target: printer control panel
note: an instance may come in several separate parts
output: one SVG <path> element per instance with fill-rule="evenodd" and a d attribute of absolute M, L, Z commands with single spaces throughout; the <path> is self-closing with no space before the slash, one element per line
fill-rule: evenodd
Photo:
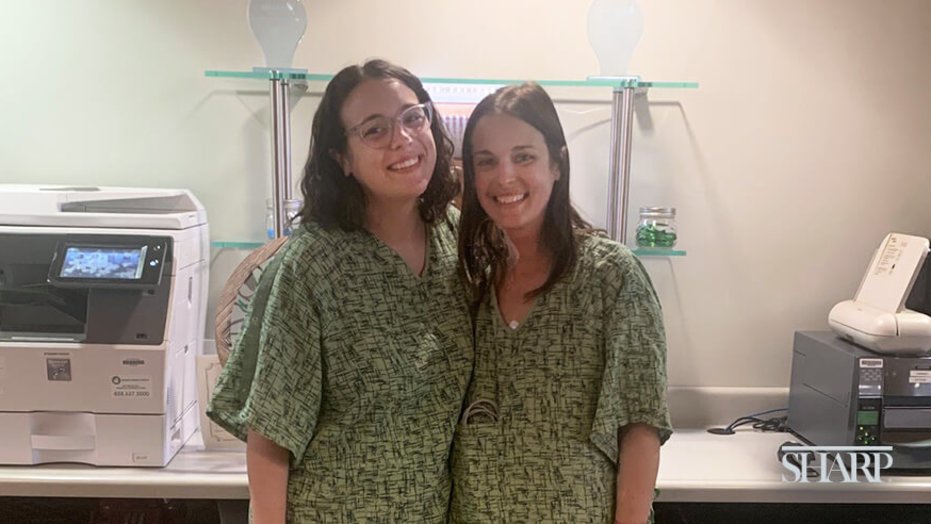
<path fill-rule="evenodd" d="M 856 419 L 856 430 L 854 440 L 854 445 L 876 445 L 879 438 L 879 429 L 881 409 L 881 403 L 880 399 L 860 399 Z"/>
<path fill-rule="evenodd" d="M 881 397 L 883 390 L 883 366 L 884 362 L 882 358 L 858 358 L 858 398 L 871 397 Z"/>
<path fill-rule="evenodd" d="M 856 419 L 856 430 L 854 440 L 854 445 L 875 445 L 878 441 L 882 403 L 884 363 L 883 358 L 858 358 L 858 397 Z"/>
<path fill-rule="evenodd" d="M 88 288 L 112 288 L 133 289 L 158 287 L 166 267 L 171 261 L 171 237 L 123 235 L 67 235 L 57 246 L 49 267 L 48 282 L 55 287 Z"/>

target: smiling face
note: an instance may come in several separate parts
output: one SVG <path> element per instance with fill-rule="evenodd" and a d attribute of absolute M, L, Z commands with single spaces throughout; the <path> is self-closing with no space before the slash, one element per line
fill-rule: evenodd
<path fill-rule="evenodd" d="M 363 142 L 358 132 L 350 132 L 347 137 L 346 153 L 338 159 L 345 173 L 356 178 L 369 199 L 381 202 L 392 202 L 416 200 L 426 189 L 435 168 L 437 153 L 429 122 L 420 131 L 411 132 L 394 120 L 406 109 L 420 103 L 415 93 L 401 82 L 395 79 L 367 79 L 354 88 L 346 99 L 341 111 L 341 119 L 345 129 L 351 129 L 379 117 L 385 117 L 394 122 L 391 139 L 385 148 L 376 149 Z"/>
<path fill-rule="evenodd" d="M 472 159 L 474 167 L 476 192 L 480 205 L 497 226 L 513 238 L 517 235 L 534 235 L 539 236 L 555 181 L 559 178 L 559 170 L 551 161 L 551 156 L 542 134 L 526 122 L 506 114 L 490 114 L 481 118 L 476 124 L 472 139 Z"/>

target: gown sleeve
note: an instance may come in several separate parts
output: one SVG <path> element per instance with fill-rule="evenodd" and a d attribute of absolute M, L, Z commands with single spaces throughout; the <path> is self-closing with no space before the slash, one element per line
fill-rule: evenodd
<path fill-rule="evenodd" d="M 300 267 L 298 250 L 285 247 L 273 260 L 263 273 L 245 321 L 244 329 L 219 377 L 207 411 L 208 417 L 242 441 L 250 428 L 291 452 L 295 462 L 300 462 L 315 429 L 322 399 L 321 322 L 319 311 L 314 302 L 307 279 Z"/>
<path fill-rule="evenodd" d="M 606 263 L 608 270 L 602 283 L 604 291 L 604 345 L 605 367 L 591 434 L 591 441 L 614 462 L 618 456 L 618 429 L 628 424 L 643 423 L 656 428 L 661 444 L 673 433 L 666 398 L 667 383 L 666 368 L 666 342 L 661 307 L 648 275 L 639 260 L 627 251 L 618 252 L 619 261 Z"/>

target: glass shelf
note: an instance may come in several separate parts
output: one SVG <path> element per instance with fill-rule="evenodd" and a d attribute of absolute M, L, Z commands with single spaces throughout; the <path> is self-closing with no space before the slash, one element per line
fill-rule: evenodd
<path fill-rule="evenodd" d="M 632 248 L 632 252 L 639 257 L 679 257 L 686 256 L 686 251 L 682 250 L 658 248 L 645 248 L 640 247 L 636 248 Z"/>
<path fill-rule="evenodd" d="M 266 70 L 246 71 L 223 71 L 207 70 L 204 75 L 208 77 L 227 78 L 256 79 L 269 80 L 277 79 L 292 80 L 315 81 L 328 81 L 333 78 L 333 74 L 316 74 L 303 72 L 289 71 Z"/>
<path fill-rule="evenodd" d="M 222 249 L 252 250 L 263 246 L 267 241 L 260 242 L 250 241 L 210 241 L 211 248 Z"/>
<path fill-rule="evenodd" d="M 611 155 L 619 168 L 611 173 L 612 180 L 629 181 L 630 153 L 629 138 L 631 134 L 633 97 L 644 92 L 649 88 L 698 89 L 698 82 L 661 81 L 646 81 L 637 76 L 608 77 L 604 76 L 592 76 L 582 80 L 535 80 L 539 84 L 545 87 L 613 88 L 612 125 L 618 128 L 618 133 L 612 132 Z M 311 73 L 300 70 L 279 70 L 257 68 L 247 71 L 206 70 L 204 76 L 215 78 L 274 80 L 301 82 L 328 82 L 334 78 L 332 74 Z M 516 79 L 500 79 L 421 77 L 421 81 L 426 84 L 497 86 L 520 84 L 526 80 Z M 686 251 L 673 249 L 635 248 L 634 255 L 644 257 L 671 257 L 686 256 Z M 216 249 L 255 249 L 264 244 L 259 242 L 215 241 L 210 244 Z M 273 83 L 272 102 L 273 112 L 281 110 L 275 99 L 276 94 L 285 101 L 284 108 L 288 107 L 287 103 L 289 90 L 287 82 Z M 280 137 L 273 133 L 273 142 L 276 151 L 287 151 L 287 143 L 282 147 Z M 280 180 L 277 160 L 275 164 L 275 180 Z M 625 151 L 622 143 L 625 136 L 628 140 Z M 620 208 L 627 208 L 627 201 L 621 203 Z M 619 237 L 622 243 L 625 237 L 622 233 Z M 623 221 L 619 227 L 624 230 Z M 289 159 L 284 165 L 290 166 Z M 609 223 L 609 231 L 613 230 Z M 284 172 L 289 173 L 287 167 Z"/>
<path fill-rule="evenodd" d="M 536 80 L 541 86 L 568 87 L 606 87 L 629 88 L 675 88 L 694 89 L 698 88 L 698 82 L 662 81 L 646 81 L 634 76 L 628 77 L 593 77 L 583 80 Z M 320 74 L 290 71 L 263 70 L 251 71 L 227 71 L 209 70 L 204 72 L 206 77 L 227 78 L 256 79 L 272 80 L 277 79 L 296 81 L 328 81 L 333 78 L 333 74 Z M 420 77 L 421 81 L 428 84 L 500 85 L 518 84 L 526 81 L 519 79 L 497 79 Z"/>

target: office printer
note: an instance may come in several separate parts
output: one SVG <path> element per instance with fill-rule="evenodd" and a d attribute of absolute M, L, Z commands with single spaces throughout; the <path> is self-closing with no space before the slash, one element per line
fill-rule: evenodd
<path fill-rule="evenodd" d="M 75 462 L 112 466 L 164 466 L 195 431 L 197 424 L 195 361 L 202 348 L 206 307 L 209 243 L 205 209 L 190 193 L 184 190 L 0 185 L 0 464 L 31 464 L 51 462 Z"/>
<path fill-rule="evenodd" d="M 925 474 L 931 473 L 931 356 L 900 356 L 877 353 L 858 346 L 829 331 L 797 332 L 794 339 L 790 390 L 788 424 L 792 431 L 808 444 L 822 446 L 893 445 L 893 470 L 919 471 Z"/>

